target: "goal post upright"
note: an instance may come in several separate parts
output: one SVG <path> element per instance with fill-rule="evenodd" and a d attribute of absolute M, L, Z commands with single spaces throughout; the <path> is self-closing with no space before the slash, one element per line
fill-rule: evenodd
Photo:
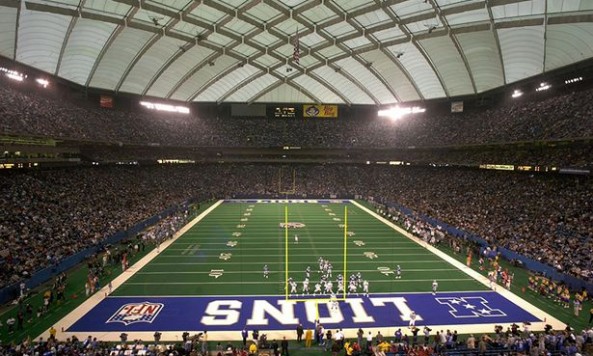
<path fill-rule="evenodd" d="M 289 297 L 288 283 L 289 275 L 289 270 L 288 243 L 288 204 L 286 204 L 285 207 L 285 216 L 284 227 L 285 237 L 284 235 L 285 241 L 285 296 L 288 301 Z"/>
<path fill-rule="evenodd" d="M 345 283 L 347 276 L 347 243 L 348 221 L 348 213 L 347 206 L 345 203 L 344 208 L 344 244 L 343 249 L 344 257 L 343 255 L 344 263 L 343 285 L 344 286 L 343 295 L 344 300 L 346 297 L 345 287 Z"/>

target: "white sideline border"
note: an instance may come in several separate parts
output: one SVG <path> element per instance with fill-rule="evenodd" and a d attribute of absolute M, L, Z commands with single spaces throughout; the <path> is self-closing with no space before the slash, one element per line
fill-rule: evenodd
<path fill-rule="evenodd" d="M 411 240 L 422 246 L 432 253 L 460 270 L 487 287 L 490 285 L 488 278 L 477 272 L 471 268 L 451 257 L 445 253 L 411 234 L 392 222 L 367 208 L 354 200 L 350 200 L 351 203 L 387 225 Z M 535 322 L 530 326 L 530 330 L 535 331 L 543 331 L 546 324 L 550 324 L 555 330 L 563 330 L 566 324 L 544 311 L 529 303 L 514 293 L 496 283 L 496 292 L 533 315 L 543 320 L 542 322 Z M 494 324 L 491 324 L 490 332 L 494 330 Z M 475 332 L 473 327 L 470 332 Z"/>
<path fill-rule="evenodd" d="M 80 332 L 61 332 L 62 328 L 66 330 L 103 300 L 108 288 L 104 287 L 55 324 L 57 340 L 64 340 L 75 335 L 82 340 L 90 334 L 100 340 L 115 342 L 120 342 L 119 336 L 121 332 L 100 332 L 96 331 Z M 391 222 L 353 200 L 349 200 L 349 202 L 403 235 L 407 238 L 423 247 L 486 286 L 490 283 L 487 278 L 444 253 L 410 234 Z M 564 330 L 565 323 L 527 302 L 510 291 L 500 287 L 495 291 L 535 316 L 541 318 L 545 322 L 533 322 L 529 329 L 533 331 L 543 330 L 546 324 L 552 325 L 555 330 Z M 426 325 L 433 329 L 431 335 L 441 330 L 455 330 L 460 334 L 472 334 L 493 333 L 496 323 L 490 324 L 442 325 Z M 126 271 L 112 281 L 114 291 L 159 254 L 154 249 Z M 176 233 L 174 237 L 161 245 L 161 251 L 165 249 L 187 231 L 226 200 L 219 200 Z M 240 331 L 208 331 L 209 340 L 224 341 L 236 341 L 241 339 Z M 258 329 L 261 334 L 267 334 L 269 340 L 280 339 L 284 336 L 288 339 L 295 339 L 295 330 L 272 330 Z M 381 327 L 377 328 L 364 328 L 365 333 L 370 331 L 374 336 L 379 331 L 387 337 L 392 337 L 397 329 L 401 329 L 403 333 L 408 333 L 409 329 L 402 327 Z M 173 342 L 181 342 L 181 331 L 158 331 L 162 333 L 161 337 L 162 343 Z M 129 342 L 133 340 L 142 340 L 147 343 L 153 340 L 153 332 L 127 332 Z M 348 328 L 343 330 L 346 338 L 356 338 L 357 328 Z M 49 329 L 37 337 L 49 338 Z M 191 334 L 196 334 L 205 330 L 185 330 Z M 420 321 L 416 323 L 421 329 L 424 325 Z M 422 334 L 418 340 L 424 339 Z M 426 293 L 430 292 L 428 285 Z M 347 200 L 340 200 L 341 204 Z M 502 324 L 506 328 L 508 324 Z"/>
<path fill-rule="evenodd" d="M 66 330 L 100 303 L 108 292 L 108 284 L 103 287 L 80 305 L 60 320 L 53 325 L 57 332 L 55 337 L 59 340 L 64 340 L 75 335 L 81 336 L 83 332 L 67 332 L 61 330 Z M 117 277 L 112 282 L 112 290 L 114 291 L 118 288 L 146 265 L 159 255 L 156 248 L 155 248 Z M 224 202 L 224 200 L 219 200 L 204 211 L 173 235 L 174 237 L 162 243 L 159 247 L 159 251 L 163 251 L 181 236 L 205 217 L 212 211 Z M 119 332 L 115 337 L 109 334 L 117 334 L 112 332 L 105 332 L 101 333 L 93 332 L 93 336 L 99 340 L 108 341 L 119 341 Z M 145 332 L 146 333 L 129 333 L 129 339 L 141 338 L 144 340 L 150 340 L 154 334 Z M 37 337 L 42 337 L 47 340 L 50 336 L 49 329 Z M 149 336 L 135 337 L 134 334 L 150 334 Z M 85 336 L 78 339 L 82 340 L 87 337 Z M 92 332 L 85 332 L 85 335 Z"/>

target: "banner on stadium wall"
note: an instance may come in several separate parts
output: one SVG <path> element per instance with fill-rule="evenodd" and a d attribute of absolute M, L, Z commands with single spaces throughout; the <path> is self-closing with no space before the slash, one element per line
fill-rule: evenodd
<path fill-rule="evenodd" d="M 101 95 L 100 98 L 100 107 L 105 108 L 113 108 L 113 98 L 110 96 L 105 95 Z"/>
<path fill-rule="evenodd" d="M 303 118 L 338 118 L 338 105 L 303 105 Z"/>
<path fill-rule="evenodd" d="M 455 102 L 451 102 L 451 112 L 455 113 L 456 112 L 463 112 L 464 110 L 464 102 L 462 101 L 457 101 Z"/>

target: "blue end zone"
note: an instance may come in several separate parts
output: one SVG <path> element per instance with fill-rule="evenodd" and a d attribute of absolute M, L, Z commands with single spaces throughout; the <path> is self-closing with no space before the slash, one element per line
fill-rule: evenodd
<path fill-rule="evenodd" d="M 312 328 L 316 317 L 315 302 L 299 303 L 286 301 L 280 296 L 225 297 L 108 297 L 70 327 L 67 331 L 72 332 L 113 331 L 195 331 L 199 330 L 218 331 L 239 331 L 246 327 L 250 329 L 279 330 L 292 330 L 301 322 L 305 328 Z M 353 297 L 339 303 L 338 308 L 333 308 L 328 304 L 319 304 L 319 320 L 326 328 L 407 327 L 409 311 L 414 310 L 418 316 L 416 325 L 448 325 L 537 322 L 543 321 L 495 292 L 485 291 L 483 292 L 464 292 L 429 294 L 383 294 L 366 297 Z"/>

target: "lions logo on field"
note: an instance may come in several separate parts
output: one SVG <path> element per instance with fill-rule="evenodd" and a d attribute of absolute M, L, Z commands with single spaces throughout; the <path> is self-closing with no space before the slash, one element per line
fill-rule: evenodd
<path fill-rule="evenodd" d="M 153 322 L 164 307 L 164 304 L 160 303 L 143 302 L 141 303 L 131 303 L 125 304 L 119 308 L 120 309 L 105 322 L 108 323 L 120 322 L 126 325 L 142 322 L 149 323 Z"/>
<path fill-rule="evenodd" d="M 304 228 L 306 225 L 304 223 L 298 222 L 288 222 L 287 224 L 285 223 L 280 223 L 279 226 L 281 228 Z"/>

